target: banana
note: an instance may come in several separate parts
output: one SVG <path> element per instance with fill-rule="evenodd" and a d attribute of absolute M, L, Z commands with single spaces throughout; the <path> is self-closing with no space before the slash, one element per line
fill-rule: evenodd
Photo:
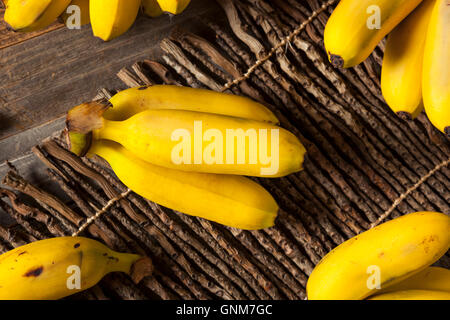
<path fill-rule="evenodd" d="M 417 7 L 422 0 L 345 0 L 341 0 L 329 19 L 325 27 L 324 38 L 325 47 L 331 63 L 336 67 L 341 67 L 348 68 L 357 65 L 366 59 L 371 53 L 382 39 L 415 8 Z M 378 17 L 380 21 L 376 21 Z"/>
<path fill-rule="evenodd" d="M 141 0 L 90 0 L 89 7 L 93 32 L 94 36 L 101 38 L 105 41 L 109 41 L 125 33 L 133 24 L 139 11 L 141 4 Z"/>
<path fill-rule="evenodd" d="M 435 127 L 450 137 L 450 39 L 448 35 L 450 28 L 450 4 L 449 0 L 437 0 L 433 11 L 428 29 L 423 68 L 423 97 L 426 114 Z"/>
<path fill-rule="evenodd" d="M 388 38 L 384 55 L 381 78 L 381 85 L 382 93 L 387 103 L 394 112 L 404 119 L 413 119 L 423 110 L 422 95 L 422 70 L 426 36 L 430 19 L 436 0 L 425 0 L 403 21 L 392 31 Z"/>
<path fill-rule="evenodd" d="M 142 0 L 142 4 L 144 13 L 148 16 L 154 18 L 162 15 L 164 13 L 159 5 L 157 0 Z"/>
<path fill-rule="evenodd" d="M 267 228 L 273 226 L 278 210 L 277 204 L 273 198 L 265 189 L 255 182 L 245 177 L 232 175 L 220 175 L 178 171 L 153 165 L 138 158 L 117 143 L 109 141 L 94 141 L 88 153 L 89 157 L 95 154 L 103 158 L 108 162 L 119 179 L 132 190 L 138 194 L 152 201 L 164 206 L 187 214 L 204 218 L 232 227 L 251 230 Z"/>
<path fill-rule="evenodd" d="M 134 281 L 138 282 L 144 277 L 150 274 L 152 270 L 152 265 L 150 260 L 134 254 L 117 253 L 98 242 L 90 239 L 79 237 L 59 237 L 35 242 L 19 247 L 0 256 L 0 300 L 48 300 L 59 299 L 87 289 L 93 286 L 102 279 L 105 274 L 112 272 L 124 272 L 130 274 Z M 77 275 L 80 280 L 77 284 Z"/>
<path fill-rule="evenodd" d="M 157 0 L 162 11 L 167 12 L 173 14 L 179 14 L 183 12 L 186 9 L 190 2 L 190 0 Z"/>
<path fill-rule="evenodd" d="M 95 102 L 81 105 L 69 111 L 67 118 L 67 126 L 70 132 L 85 134 L 92 132 L 92 139 L 97 140 L 104 139 L 118 142 L 137 156 L 145 161 L 161 166 L 178 170 L 225 174 L 234 174 L 267 177 L 279 177 L 301 170 L 305 152 L 305 148 L 296 137 L 285 129 L 264 122 L 216 114 L 181 110 L 149 110 L 139 113 L 124 121 L 112 121 L 104 119 L 101 114 L 109 107 Z M 85 148 L 77 146 L 71 150 L 79 150 Z"/>
<path fill-rule="evenodd" d="M 212 91 L 211 90 L 199 89 L 170 85 L 156 85 L 149 87 L 142 87 L 127 89 L 119 92 L 110 99 L 110 103 L 114 106 L 104 113 L 104 117 L 109 120 L 122 121 L 140 112 L 151 109 L 163 109 L 186 110 L 219 114 L 260 121 L 276 124 L 280 122 L 271 111 L 263 105 L 245 97 Z"/>
<path fill-rule="evenodd" d="M 450 217 L 444 214 L 435 212 L 415 212 L 389 221 L 356 236 L 340 245 L 324 257 L 315 268 L 309 278 L 307 285 L 307 294 L 309 300 L 340 300 L 363 299 L 377 292 L 377 287 L 384 288 L 395 284 L 421 271 L 436 261 L 447 252 L 450 246 Z"/>
<path fill-rule="evenodd" d="M 444 268 L 436 267 L 428 267 L 422 271 L 408 278 L 403 281 L 388 287 L 379 291 L 380 294 L 383 293 L 408 290 L 422 290 L 443 291 L 450 292 L 450 270 Z"/>
<path fill-rule="evenodd" d="M 5 2 L 6 8 L 4 18 L 6 23 L 15 31 L 28 32 L 39 30 L 48 26 L 56 20 L 60 16 L 70 3 L 71 0 L 9 0 Z"/>
<path fill-rule="evenodd" d="M 406 290 L 404 291 L 400 291 L 382 294 L 372 297 L 368 300 L 450 300 L 450 292 L 439 291 L 425 290 Z"/>
<path fill-rule="evenodd" d="M 90 23 L 89 4 L 89 0 L 72 0 L 70 4 L 70 6 L 74 5 L 79 7 L 81 15 L 80 20 L 80 25 L 82 26 Z M 61 17 L 65 24 L 67 24 L 67 21 L 71 15 L 67 11 L 63 11 L 65 12 L 61 15 Z"/>

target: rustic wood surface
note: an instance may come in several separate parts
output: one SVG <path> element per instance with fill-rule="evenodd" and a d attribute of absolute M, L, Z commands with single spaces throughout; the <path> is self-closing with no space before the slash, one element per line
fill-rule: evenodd
<path fill-rule="evenodd" d="M 360 66 L 347 70 L 332 69 L 327 61 L 322 42 L 323 29 L 332 7 L 318 14 L 301 33 L 257 68 L 246 80 L 230 85 L 288 35 L 327 1 L 315 0 L 217 0 L 231 26 L 225 26 L 210 17 L 202 19 L 202 29 L 178 28 L 165 35 L 160 43 L 161 51 L 156 48 L 137 53 L 132 62 L 117 63 L 104 83 L 94 82 L 83 85 L 92 99 L 99 88 L 119 89 L 127 86 L 173 83 L 243 94 L 264 102 L 279 116 L 282 126 L 292 131 L 307 146 L 308 154 L 303 171 L 280 179 L 256 179 L 276 197 L 281 209 L 274 228 L 250 232 L 225 227 L 163 208 L 132 193 L 121 199 L 81 234 L 102 240 L 114 249 L 145 253 L 155 261 L 156 274 L 136 286 L 124 275 L 109 275 L 97 287 L 73 298 L 88 299 L 256 299 L 304 299 L 307 277 L 321 257 L 345 240 L 367 229 L 383 215 L 403 193 L 406 198 L 395 206 L 389 218 L 416 211 L 429 210 L 450 214 L 450 169 L 444 165 L 411 192 L 406 192 L 432 170 L 449 159 L 450 141 L 431 126 L 424 115 L 413 121 L 404 121 L 395 116 L 385 104 L 379 90 L 379 82 L 383 43 L 378 46 L 373 55 Z M 98 159 L 81 159 L 66 151 L 58 133 L 64 122 L 61 118 L 44 124 L 43 120 L 27 130 L 4 135 L 9 142 L 0 141 L 0 147 L 19 156 L 12 166 L 4 165 L 0 169 L 6 189 L 0 189 L 0 206 L 8 220 L 0 224 L 0 252 L 34 240 L 53 236 L 70 235 L 109 201 L 127 190 L 115 177 L 104 162 Z M 34 148 L 32 154 L 23 154 L 33 143 L 32 135 L 40 141 L 56 131 L 57 135 Z M 450 257 L 448 252 L 438 263 L 449 268 Z M 136 41 L 136 35 L 131 34 L 124 42 Z M 79 102 L 62 95 L 72 105 Z M 109 76 L 118 72 L 117 81 Z M 53 181 L 51 187 L 42 181 Z M 35 170 L 21 171 L 34 166 Z M 87 89 L 95 83 L 99 87 Z"/>

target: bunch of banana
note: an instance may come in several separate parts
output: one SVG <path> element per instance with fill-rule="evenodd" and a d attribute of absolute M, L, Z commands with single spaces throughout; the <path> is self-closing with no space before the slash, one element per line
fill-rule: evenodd
<path fill-rule="evenodd" d="M 423 97 L 426 114 L 435 127 L 450 137 L 450 39 L 449 35 L 450 25 L 450 4 L 448 0 L 437 0 L 433 10 L 428 30 L 425 51 L 423 71 Z"/>
<path fill-rule="evenodd" d="M 442 268 L 429 267 L 448 251 L 450 247 L 450 217 L 442 213 L 432 212 L 416 212 L 397 218 L 358 235 L 341 244 L 324 257 L 310 275 L 307 285 L 307 295 L 310 300 L 325 299 L 329 300 L 360 299 L 372 298 L 377 299 L 450 299 L 450 271 Z"/>
<path fill-rule="evenodd" d="M 118 177 L 131 189 L 142 196 L 162 205 L 187 214 L 197 216 L 236 228 L 254 230 L 273 226 L 278 210 L 276 202 L 268 192 L 254 181 L 242 176 L 278 177 L 302 170 L 305 148 L 294 135 L 276 125 L 279 121 L 270 110 L 263 105 L 248 98 L 206 90 L 166 85 L 156 85 L 151 87 L 131 88 L 118 93 L 110 99 L 111 106 L 94 102 L 80 105 L 69 111 L 67 117 L 68 134 L 71 150 L 78 155 L 98 155 L 107 160 Z"/>
<path fill-rule="evenodd" d="M 435 127 L 450 136 L 450 40 L 448 36 L 448 31 L 450 27 L 450 8 L 448 0 L 395 0 L 391 1 L 375 0 L 341 0 L 326 25 L 324 37 L 325 46 L 331 62 L 334 66 L 347 68 L 357 65 L 367 58 L 381 40 L 389 34 L 384 55 L 381 80 L 381 87 L 384 98 L 392 110 L 404 119 L 413 119 L 425 108 L 428 117 Z M 352 16 L 351 22 L 347 19 Z"/>
<path fill-rule="evenodd" d="M 190 0 L 71 0 L 3 0 L 6 7 L 5 16 L 5 21 L 14 31 L 29 32 L 39 30 L 45 28 L 55 21 L 58 17 L 62 18 L 67 26 L 70 19 L 77 11 L 81 15 L 79 20 L 80 26 L 91 23 L 94 36 L 98 37 L 106 41 L 114 39 L 127 31 L 133 24 L 141 8 L 145 14 L 151 17 L 157 17 L 161 15 L 165 12 L 172 14 L 179 14 L 184 11 L 190 2 Z M 77 6 L 78 11 L 73 9 Z"/>
<path fill-rule="evenodd" d="M 101 243 L 87 238 L 77 237 L 60 237 L 34 242 L 20 247 L 0 255 L 0 300 L 52 300 L 62 298 L 90 288 L 100 281 L 105 275 L 111 272 L 123 272 L 129 274 L 136 283 L 146 276 L 151 275 L 153 267 L 150 259 L 138 255 L 114 252 Z"/>
<path fill-rule="evenodd" d="M 381 87 L 383 95 L 387 103 L 391 108 L 395 112 L 402 118 L 407 119 L 415 118 L 423 109 L 422 92 L 422 77 L 423 61 L 426 38 L 429 23 L 435 0 L 426 0 L 421 3 L 418 8 L 411 13 L 404 21 L 397 26 L 389 36 L 386 45 L 383 62 L 381 80 Z"/>

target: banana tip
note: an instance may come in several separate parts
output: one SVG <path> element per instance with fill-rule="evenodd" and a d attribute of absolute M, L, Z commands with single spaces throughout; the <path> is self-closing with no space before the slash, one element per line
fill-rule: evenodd
<path fill-rule="evenodd" d="M 143 257 L 139 259 L 131 266 L 130 275 L 134 283 L 138 283 L 144 278 L 151 275 L 152 274 L 154 269 L 152 261 L 149 257 Z"/>
<path fill-rule="evenodd" d="M 17 30 L 12 27 L 12 26 L 5 22 L 5 29 L 8 31 L 17 32 Z"/>
<path fill-rule="evenodd" d="M 102 115 L 110 106 L 109 104 L 105 104 L 97 102 L 91 102 L 85 103 L 75 107 L 68 111 L 66 119 L 66 125 L 67 129 L 71 132 L 75 132 L 85 134 L 89 133 L 93 130 L 101 128 L 103 125 Z"/>
<path fill-rule="evenodd" d="M 397 112 L 397 116 L 401 119 L 405 121 L 411 121 L 413 118 L 411 114 L 412 113 L 401 111 L 399 112 Z"/>
<path fill-rule="evenodd" d="M 329 53 L 329 55 L 330 61 L 333 66 L 337 68 L 342 68 L 344 65 L 344 61 L 342 57 L 341 56 Z"/>
<path fill-rule="evenodd" d="M 92 144 L 92 132 L 88 133 L 89 134 L 84 134 L 73 132 L 72 132 L 66 128 L 65 130 L 65 134 L 66 140 L 69 150 L 78 156 L 82 157 L 86 155 L 88 152 Z"/>

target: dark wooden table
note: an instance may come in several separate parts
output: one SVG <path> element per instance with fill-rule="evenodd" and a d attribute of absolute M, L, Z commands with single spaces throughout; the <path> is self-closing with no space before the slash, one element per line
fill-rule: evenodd
<path fill-rule="evenodd" d="M 7 169 L 4 163 L 8 159 L 26 176 L 35 175 L 33 181 L 39 181 L 39 172 L 35 166 L 40 166 L 30 152 L 31 147 L 54 132 L 63 128 L 64 122 L 63 118 L 66 111 L 73 106 L 92 99 L 100 88 L 117 88 L 123 86 L 122 82 L 116 77 L 116 73 L 122 68 L 144 58 L 156 57 L 160 54 L 159 41 L 167 36 L 174 26 L 183 24 L 183 28 L 194 31 L 198 28 L 199 17 L 206 15 L 216 15 L 220 12 L 216 2 L 207 0 L 194 0 L 184 14 L 174 17 L 164 16 L 154 19 L 140 16 L 133 27 L 123 36 L 106 43 L 93 36 L 90 26 L 85 26 L 80 30 L 69 30 L 59 23 L 55 23 L 43 31 L 31 33 L 17 33 L 7 30 L 3 18 L 4 9 L 0 9 L 0 177 L 4 176 Z"/>

